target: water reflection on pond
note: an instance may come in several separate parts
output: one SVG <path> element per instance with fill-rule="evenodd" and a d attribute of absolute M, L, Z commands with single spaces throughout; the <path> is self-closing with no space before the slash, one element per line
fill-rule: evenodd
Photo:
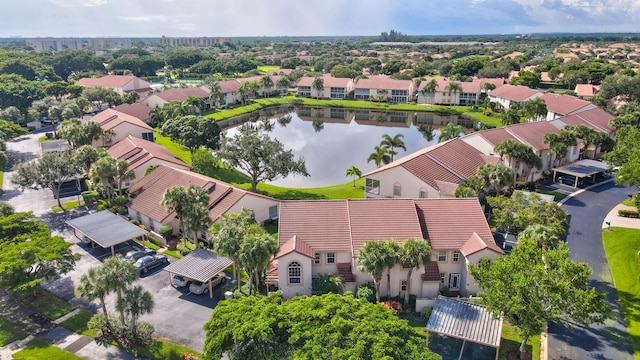
<path fill-rule="evenodd" d="M 278 186 L 304 188 L 309 187 L 321 187 L 345 183 L 353 178 L 345 176 L 346 168 L 356 165 L 364 174 L 376 168 L 374 161 L 367 163 L 367 159 L 375 147 L 379 145 L 383 135 L 394 136 L 402 133 L 407 150 L 398 149 L 397 159 L 438 142 L 439 129 L 448 123 L 452 122 L 469 129 L 475 125 L 473 121 L 456 115 L 441 115 L 423 112 L 406 112 L 396 111 L 384 112 L 369 110 L 358 110 L 339 108 L 290 107 L 269 108 L 222 122 L 226 136 L 234 136 L 237 132 L 236 126 L 247 121 L 259 121 L 267 124 L 271 137 L 277 139 L 283 143 L 286 149 L 291 149 L 296 157 L 304 158 L 310 177 L 290 176 L 270 183 Z"/>

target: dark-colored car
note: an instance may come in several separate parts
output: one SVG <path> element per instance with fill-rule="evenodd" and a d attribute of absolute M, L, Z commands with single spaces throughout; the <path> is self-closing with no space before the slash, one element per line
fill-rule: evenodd
<path fill-rule="evenodd" d="M 156 250 L 154 250 L 149 248 L 145 248 L 142 250 L 135 250 L 127 252 L 123 259 L 136 261 L 144 256 L 151 255 L 155 255 L 157 254 Z"/>
<path fill-rule="evenodd" d="M 134 263 L 134 267 L 142 273 L 146 273 L 151 269 L 158 266 L 169 263 L 169 261 L 166 255 L 162 254 L 157 254 L 155 255 L 146 255 L 140 258 Z"/>

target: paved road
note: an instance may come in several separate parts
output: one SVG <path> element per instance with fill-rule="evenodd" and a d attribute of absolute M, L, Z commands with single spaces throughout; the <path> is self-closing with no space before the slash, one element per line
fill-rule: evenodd
<path fill-rule="evenodd" d="M 591 283 L 599 291 L 607 294 L 607 301 L 614 310 L 614 318 L 603 325 L 596 325 L 588 327 L 575 326 L 573 330 L 553 324 L 549 325 L 548 358 L 553 360 L 594 359 L 602 360 L 607 359 L 616 360 L 633 359 L 633 353 L 628 332 L 619 308 L 618 299 L 602 244 L 602 224 L 608 212 L 616 205 L 627 198 L 627 194 L 635 193 L 633 189 L 608 183 L 586 191 L 568 200 L 563 206 L 570 213 L 570 228 L 567 236 L 567 240 L 570 250 L 570 255 L 573 260 L 588 263 L 592 270 Z"/>

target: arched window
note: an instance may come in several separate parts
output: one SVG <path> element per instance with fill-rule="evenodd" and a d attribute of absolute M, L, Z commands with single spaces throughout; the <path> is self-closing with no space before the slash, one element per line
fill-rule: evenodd
<path fill-rule="evenodd" d="M 401 196 L 401 184 L 399 183 L 394 183 L 393 188 L 393 195 L 396 196 Z"/>
<path fill-rule="evenodd" d="M 288 266 L 288 283 L 291 284 L 301 284 L 301 265 L 297 262 L 293 261 L 295 262 L 291 262 Z"/>

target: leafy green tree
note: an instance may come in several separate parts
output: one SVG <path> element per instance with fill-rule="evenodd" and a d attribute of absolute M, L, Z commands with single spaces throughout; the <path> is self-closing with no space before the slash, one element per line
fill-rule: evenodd
<path fill-rule="evenodd" d="M 322 77 L 315 77 L 315 79 L 313 80 L 311 88 L 316 91 L 316 98 L 320 98 L 320 95 L 321 93 L 324 89 L 324 81 Z"/>
<path fill-rule="evenodd" d="M 548 111 L 546 104 L 541 97 L 536 97 L 536 98 L 528 100 L 523 103 L 521 107 L 521 111 L 523 115 L 527 120 L 532 121 L 537 121 L 537 119 L 545 119 Z"/>
<path fill-rule="evenodd" d="M 108 286 L 108 279 L 106 279 L 105 274 L 101 267 L 94 267 L 89 269 L 86 273 L 82 275 L 75 289 L 76 296 L 91 301 L 98 299 L 100 302 L 101 307 L 103 311 L 105 321 L 108 325 L 109 321 L 108 312 L 106 306 L 105 299 L 110 290 Z"/>
<path fill-rule="evenodd" d="M 58 194 L 61 186 L 64 182 L 71 180 L 77 176 L 77 168 L 72 156 L 68 153 L 64 152 L 48 152 L 43 154 L 40 158 L 29 162 L 23 162 L 15 166 L 15 172 L 11 180 L 15 184 L 22 188 L 30 188 L 35 190 L 44 189 L 50 189 L 55 195 Z M 56 196 L 59 207 L 63 208 L 59 197 Z"/>
<path fill-rule="evenodd" d="M 470 264 L 469 271 L 483 291 L 479 293 L 490 312 L 503 315 L 507 321 L 519 328 L 522 340 L 520 348 L 520 358 L 525 359 L 527 338 L 539 334 L 547 323 L 562 323 L 569 326 L 574 322 L 587 326 L 593 323 L 602 323 L 608 318 L 611 311 L 605 301 L 604 295 L 596 292 L 589 284 L 590 269 L 586 264 L 573 262 L 569 257 L 569 249 L 565 243 L 559 242 L 557 248 L 547 249 L 540 248 L 535 240 L 523 238 L 509 256 L 500 257 L 492 261 L 483 258 L 478 265 Z"/>
<path fill-rule="evenodd" d="M 400 148 L 406 151 L 406 146 L 403 140 L 404 135 L 399 133 L 392 137 L 386 133 L 381 137 L 383 138 L 380 145 L 389 148 L 388 154 L 389 153 L 391 157 L 391 162 L 393 162 L 395 153 L 396 154 L 395 148 Z"/>
<path fill-rule="evenodd" d="M 12 205 L 4 201 L 0 201 L 0 216 L 5 217 L 6 217 L 15 213 L 15 210 Z"/>
<path fill-rule="evenodd" d="M 373 279 L 376 292 L 376 302 L 380 302 L 380 286 L 384 269 L 387 267 L 387 260 L 389 257 L 394 255 L 389 253 L 389 249 L 385 246 L 384 242 L 376 240 L 366 241 L 358 252 L 356 260 L 359 270 L 371 274 Z"/>
<path fill-rule="evenodd" d="M 222 139 L 222 143 L 218 152 L 218 156 L 227 161 L 234 167 L 238 167 L 249 175 L 251 179 L 252 191 L 257 191 L 257 184 L 262 181 L 272 181 L 278 178 L 287 176 L 290 174 L 308 176 L 305 163 L 303 159 L 294 160 L 294 156 L 291 150 L 285 150 L 283 144 L 276 139 L 271 139 L 269 135 L 256 128 L 249 126 L 242 126 L 238 134 L 231 138 L 226 137 Z"/>
<path fill-rule="evenodd" d="M 262 298 L 246 297 L 220 302 L 212 314 L 210 321 L 204 325 L 206 334 L 203 355 L 203 359 L 218 359 L 224 352 L 232 359 L 318 359 L 322 358 L 349 359 L 410 359 L 434 360 L 440 357 L 430 352 L 425 344 L 424 337 L 410 328 L 406 320 L 400 320 L 394 312 L 379 305 L 355 299 L 352 295 L 328 294 L 308 297 L 302 296 L 284 302 L 278 292 Z"/>
<path fill-rule="evenodd" d="M 541 79 L 541 75 L 533 72 L 527 71 L 520 71 L 517 76 L 513 77 L 510 81 L 510 85 L 519 85 L 526 86 L 531 88 L 535 88 L 539 86 Z"/>
<path fill-rule="evenodd" d="M 502 229 L 518 234 L 529 226 L 536 225 L 542 225 L 553 230 L 558 236 L 564 235 L 568 224 L 568 213 L 554 202 L 548 202 L 544 200 L 536 193 L 531 193 L 526 195 L 522 192 L 516 191 L 510 198 L 504 197 L 488 197 L 487 200 L 492 209 L 492 220 L 498 229 Z"/>
<path fill-rule="evenodd" d="M 4 135 L 1 137 L 5 140 L 13 139 L 28 133 L 28 129 L 25 128 L 17 124 L 4 120 L 0 120 L 0 133 Z"/>
<path fill-rule="evenodd" d="M 372 152 L 369 156 L 367 160 L 367 163 L 374 161 L 375 164 L 378 169 L 382 164 L 387 164 L 391 162 L 391 157 L 386 146 L 375 146 L 374 148 L 374 152 Z"/>
<path fill-rule="evenodd" d="M 30 81 L 19 75 L 13 74 L 0 74 L 0 108 L 6 108 L 12 106 L 14 106 L 19 109 L 23 116 L 23 121 L 25 124 L 28 120 L 28 111 L 34 101 L 44 98 L 46 95 L 42 87 L 42 85 L 34 81 Z"/>
<path fill-rule="evenodd" d="M 192 160 L 192 171 L 204 175 L 211 177 L 215 177 L 215 171 L 219 168 L 218 166 L 219 160 L 215 157 L 210 149 L 204 148 L 200 148 L 194 153 Z"/>
<path fill-rule="evenodd" d="M 440 129 L 440 134 L 438 140 L 438 142 L 442 142 L 456 138 L 461 136 L 461 133 L 464 133 L 464 129 L 462 126 L 454 124 L 455 123 L 448 123 L 446 126 Z"/>
<path fill-rule="evenodd" d="M 102 271 L 104 271 L 104 275 L 107 280 L 107 285 L 110 291 L 115 291 L 117 298 L 117 304 L 122 302 L 123 293 L 127 287 L 140 277 L 139 276 L 138 272 L 131 261 L 124 259 L 121 255 L 117 255 L 104 260 L 102 267 Z M 125 326 L 125 310 L 122 306 L 117 310 L 119 311 L 121 324 Z"/>
<path fill-rule="evenodd" d="M 389 75 L 400 72 L 400 70 L 401 70 L 407 67 L 408 65 L 407 63 L 401 60 L 390 60 L 384 65 L 380 71 L 381 74 Z"/>
<path fill-rule="evenodd" d="M 59 82 L 53 82 L 49 83 L 44 86 L 44 90 L 47 95 L 53 97 L 57 100 L 60 101 L 62 97 L 68 93 L 67 89 L 68 85 L 66 82 L 62 81 L 57 81 Z"/>
<path fill-rule="evenodd" d="M 360 178 L 362 175 L 362 171 L 358 168 L 356 166 L 352 166 L 346 170 L 346 176 L 353 176 L 353 184 L 354 188 L 355 186 L 356 177 Z"/>
<path fill-rule="evenodd" d="M 152 294 L 143 287 L 138 285 L 131 288 L 125 288 L 123 294 L 122 298 L 118 299 L 116 306 L 116 308 L 119 312 L 123 312 L 128 316 L 130 323 L 129 327 L 133 335 L 137 335 L 136 326 L 136 322 L 141 315 L 151 313 L 154 307 L 154 302 Z"/>
<path fill-rule="evenodd" d="M 0 217 L 0 285 L 11 290 L 22 291 L 35 290 L 43 280 L 54 280 L 74 269 L 75 264 L 81 256 L 72 252 L 71 248 L 72 244 L 65 241 L 61 236 L 52 236 L 49 228 L 42 222 L 36 219 L 32 212 L 19 212 Z"/>
<path fill-rule="evenodd" d="M 520 112 L 516 109 L 512 108 L 508 108 L 501 116 L 501 121 L 502 125 L 506 126 L 520 123 L 521 121 Z"/>
<path fill-rule="evenodd" d="M 221 131 L 219 126 L 214 119 L 200 116 L 190 115 L 171 119 L 164 122 L 160 129 L 161 134 L 168 137 L 189 149 L 192 157 L 199 148 L 203 146 L 210 149 L 217 149 Z"/>
<path fill-rule="evenodd" d="M 414 269 L 422 266 L 426 266 L 430 263 L 431 255 L 431 249 L 426 240 L 415 238 L 411 238 L 403 242 L 398 253 L 398 261 L 406 268 L 408 268 L 407 275 L 407 290 L 405 296 L 405 305 L 408 305 L 409 301 L 409 295 L 411 292 L 411 277 Z"/>
<path fill-rule="evenodd" d="M 333 77 L 340 78 L 347 78 L 352 79 L 356 78 L 359 74 L 358 72 L 347 66 L 343 65 L 337 65 L 332 68 L 330 72 Z"/>

